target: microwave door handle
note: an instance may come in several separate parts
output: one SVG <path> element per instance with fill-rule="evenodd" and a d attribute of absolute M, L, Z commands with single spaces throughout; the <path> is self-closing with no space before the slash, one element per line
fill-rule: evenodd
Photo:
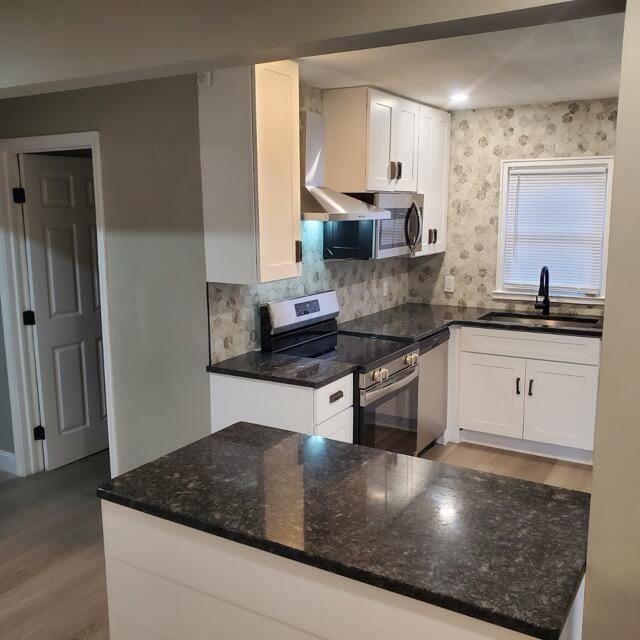
<path fill-rule="evenodd" d="M 422 222 L 421 216 L 419 208 L 415 202 L 412 203 L 405 217 L 405 241 L 412 254 L 417 246 L 420 237 Z M 417 217 L 417 228 L 413 238 L 410 237 L 409 233 L 410 221 L 414 212 Z"/>
<path fill-rule="evenodd" d="M 412 369 L 410 373 L 405 375 L 400 380 L 394 381 L 392 377 L 388 384 L 370 391 L 362 391 L 360 394 L 360 405 L 364 407 L 368 406 L 385 396 L 393 393 L 407 386 L 417 379 L 419 374 L 419 370 L 417 367 Z"/>

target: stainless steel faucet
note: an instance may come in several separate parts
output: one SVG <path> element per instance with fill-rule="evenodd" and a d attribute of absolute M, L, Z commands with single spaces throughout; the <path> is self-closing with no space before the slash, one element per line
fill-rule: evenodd
<path fill-rule="evenodd" d="M 535 308 L 542 310 L 542 315 L 547 317 L 550 313 L 549 286 L 549 270 L 547 266 L 543 266 L 540 273 L 540 281 L 538 293 L 536 297 Z M 542 301 L 538 300 L 542 296 Z"/>

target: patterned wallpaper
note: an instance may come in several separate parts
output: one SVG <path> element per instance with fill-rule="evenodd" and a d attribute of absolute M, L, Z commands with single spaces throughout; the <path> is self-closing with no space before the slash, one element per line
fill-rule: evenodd
<path fill-rule="evenodd" d="M 208 282 L 209 318 L 211 349 L 211 361 L 215 362 L 259 348 L 260 328 L 258 313 L 260 304 L 318 292 L 329 289 L 336 289 L 341 310 L 339 320 L 344 321 L 403 303 L 408 300 L 409 280 L 409 264 L 407 258 L 397 258 L 375 261 L 324 261 L 322 257 L 322 222 L 303 222 L 302 227 L 303 254 L 302 275 L 298 278 L 288 279 L 260 285 L 234 285 Z M 322 92 L 318 89 L 301 86 L 300 101 L 302 110 L 322 112 Z M 383 282 L 388 282 L 388 295 L 383 296 Z"/>
<path fill-rule="evenodd" d="M 447 251 L 442 255 L 417 259 L 411 262 L 409 296 L 411 301 L 441 304 L 518 309 L 530 309 L 532 305 L 493 301 L 491 292 L 495 289 L 500 179 L 500 161 L 506 159 L 614 155 L 617 112 L 617 99 L 600 100 L 454 112 L 452 116 Z M 561 304 L 555 306 L 567 312 L 598 314 L 603 312 L 603 306 L 594 306 Z M 453 275 L 455 279 L 455 293 L 444 293 L 444 275 Z"/>

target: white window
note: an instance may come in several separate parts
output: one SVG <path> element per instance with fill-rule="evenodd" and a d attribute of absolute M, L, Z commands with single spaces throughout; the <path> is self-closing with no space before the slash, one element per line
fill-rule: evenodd
<path fill-rule="evenodd" d="M 501 204 L 499 234 L 496 297 L 527 297 L 538 293 L 540 269 L 546 265 L 550 272 L 550 292 L 553 297 L 589 302 L 604 299 L 613 158 L 592 157 L 555 160 L 536 160 L 502 161 Z"/>

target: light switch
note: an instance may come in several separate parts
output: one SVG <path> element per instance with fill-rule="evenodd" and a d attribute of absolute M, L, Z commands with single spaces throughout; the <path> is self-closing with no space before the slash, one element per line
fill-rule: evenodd
<path fill-rule="evenodd" d="M 454 276 L 449 275 L 444 277 L 444 291 L 449 293 L 453 293 L 455 290 L 455 280 Z"/>

